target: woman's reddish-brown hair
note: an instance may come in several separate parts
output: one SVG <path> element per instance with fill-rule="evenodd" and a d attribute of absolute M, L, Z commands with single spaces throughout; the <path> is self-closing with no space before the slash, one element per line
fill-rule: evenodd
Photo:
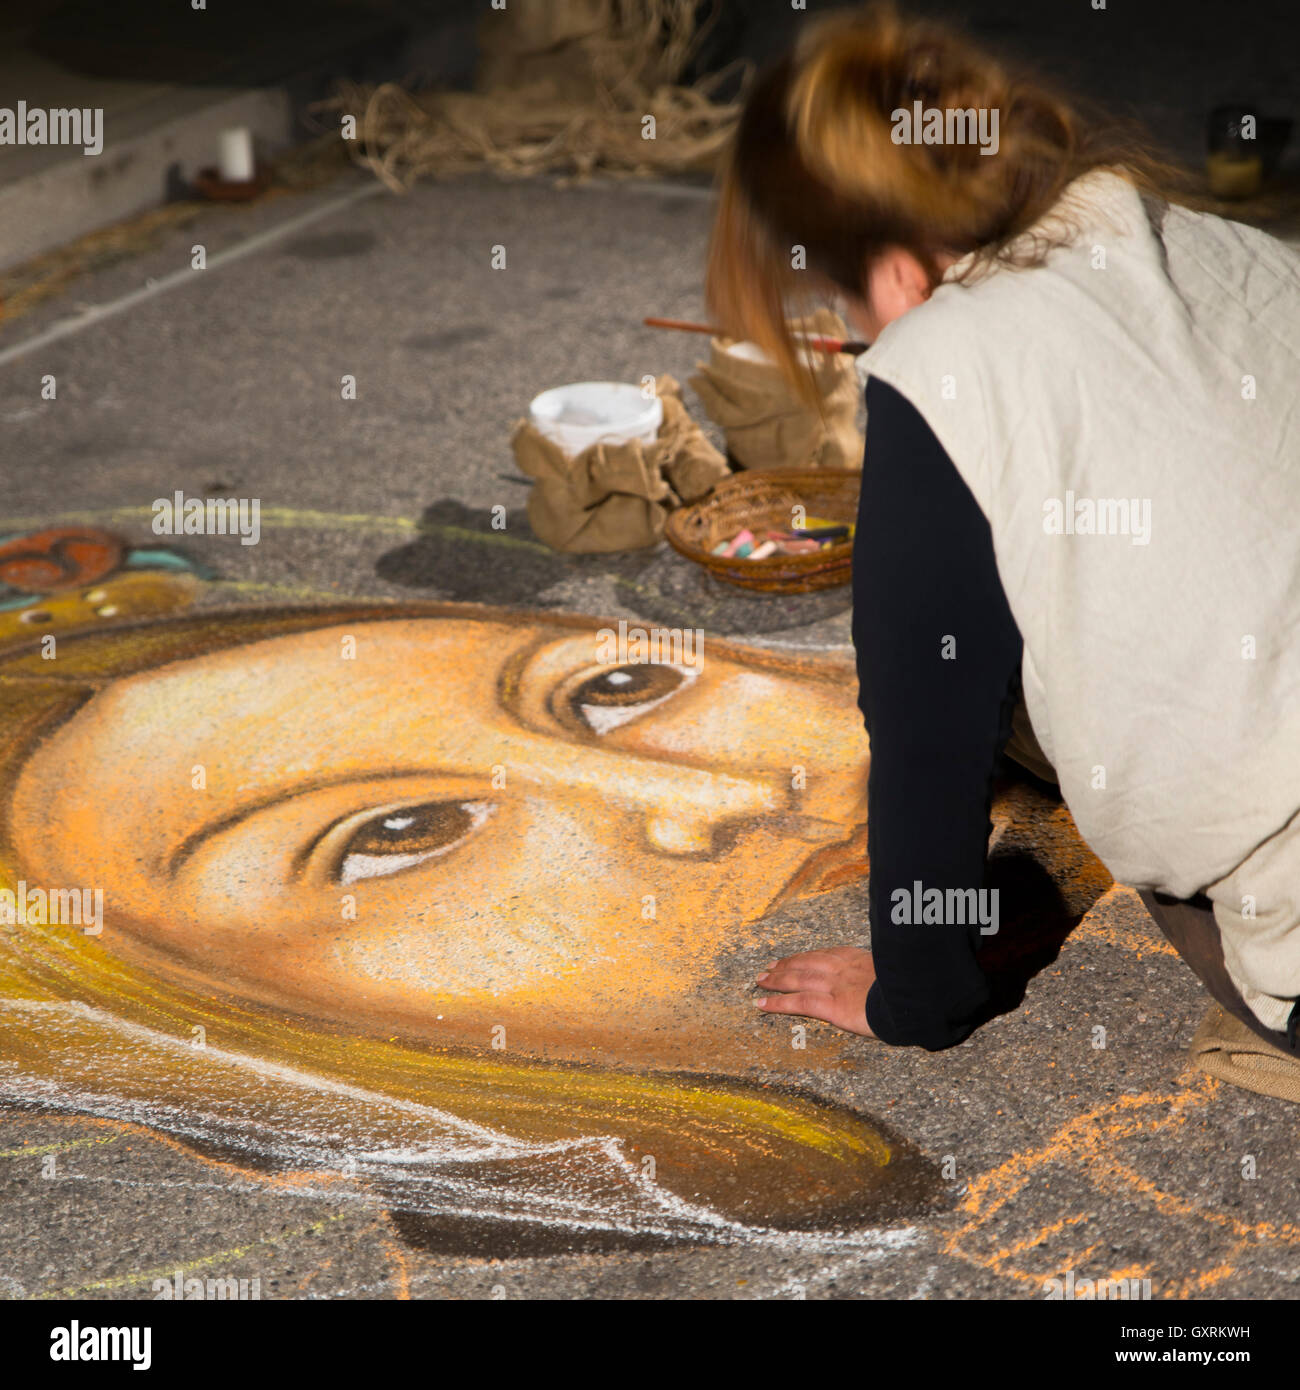
<path fill-rule="evenodd" d="M 912 252 L 937 285 L 941 253 L 969 259 L 959 273 L 969 278 L 999 262 L 1022 267 L 1038 263 L 1066 232 L 1023 238 L 1057 203 L 1071 181 L 1095 167 L 1114 167 L 1147 194 L 1194 203 L 1186 175 L 1152 153 L 1131 124 L 1086 120 L 1075 105 L 1032 78 L 1018 75 L 961 34 L 934 22 L 904 18 L 887 1 L 813 26 L 791 54 L 759 77 L 747 99 L 723 173 L 707 268 L 706 292 L 711 311 L 729 334 L 756 342 L 775 357 L 793 384 L 811 400 L 816 392 L 787 331 L 786 318 L 830 288 L 860 298 L 868 265 L 887 246 Z M 975 143 L 895 143 L 892 113 L 920 101 L 925 109 L 997 111 L 999 149 L 990 157 Z"/>

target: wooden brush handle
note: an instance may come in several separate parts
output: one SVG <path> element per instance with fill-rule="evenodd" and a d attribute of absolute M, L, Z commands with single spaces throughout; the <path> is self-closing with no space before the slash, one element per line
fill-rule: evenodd
<path fill-rule="evenodd" d="M 812 350 L 830 353 L 847 353 L 858 355 L 867 350 L 869 344 L 860 341 L 846 340 L 796 333 L 795 337 L 801 340 Z M 720 337 L 725 335 L 721 328 L 690 321 L 648 316 L 642 321 L 648 327 L 706 334 Z"/>

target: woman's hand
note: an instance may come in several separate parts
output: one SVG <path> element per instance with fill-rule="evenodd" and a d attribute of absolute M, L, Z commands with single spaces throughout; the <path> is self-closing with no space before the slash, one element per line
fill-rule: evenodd
<path fill-rule="evenodd" d="M 770 1013 L 781 1013 L 818 1019 L 858 1035 L 872 1037 L 865 1015 L 866 996 L 876 977 L 871 952 L 859 948 L 838 947 L 829 950 L 800 953 L 772 963 L 766 971 L 757 977 L 757 986 L 776 993 L 754 999 L 756 1006 Z"/>

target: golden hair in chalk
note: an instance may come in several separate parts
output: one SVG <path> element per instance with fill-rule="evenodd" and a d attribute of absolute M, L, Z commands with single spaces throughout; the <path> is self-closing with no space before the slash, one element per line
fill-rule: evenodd
<path fill-rule="evenodd" d="M 807 371 L 801 369 L 785 321 L 830 287 L 861 299 L 868 266 L 887 247 L 901 247 L 914 255 L 937 285 L 940 253 L 972 258 L 960 273 L 967 279 L 999 263 L 1025 268 L 1040 263 L 1052 245 L 1069 237 L 1067 218 L 1049 235 L 1018 240 L 1054 207 L 1071 181 L 1097 167 L 1115 168 L 1148 195 L 1195 204 L 1187 174 L 1152 154 L 1136 127 L 1084 117 L 1080 108 L 1031 77 L 1018 75 L 965 37 L 938 23 L 902 17 L 891 3 L 883 3 L 813 25 L 792 53 L 760 77 L 750 92 L 725 166 L 708 261 L 706 292 L 712 313 L 730 335 L 756 342 L 778 360 L 789 378 L 811 401 L 816 395 Z M 997 153 L 985 155 L 977 143 L 894 143 L 894 111 L 924 109 L 998 112 Z M 806 271 L 791 264 L 797 245 L 806 251 Z"/>
<path fill-rule="evenodd" d="M 0 926 L 0 1092 L 66 1111 L 125 1117 L 201 1144 L 215 1115 L 263 1171 L 287 1154 L 299 1171 L 331 1178 L 313 1136 L 345 1133 L 362 1150 L 414 1153 L 443 1144 L 463 1203 L 470 1148 L 510 1164 L 510 1190 L 558 1193 L 534 1212 L 539 1220 L 564 1228 L 572 1164 L 577 1185 L 601 1146 L 615 1174 L 624 1173 L 629 1190 L 614 1198 L 606 1231 L 635 1234 L 639 1226 L 696 1236 L 766 1228 L 824 1229 L 882 1215 L 882 1198 L 908 1200 L 918 1159 L 861 1116 L 810 1097 L 718 1078 L 531 1062 L 486 1051 L 437 1047 L 359 1022 L 353 1027 L 242 998 L 237 985 L 118 947 L 112 930 L 92 937 L 75 926 L 11 921 Z M 39 640 L 0 650 L 0 886 L 11 890 L 26 876 L 10 828 L 12 791 L 33 749 L 95 696 L 126 676 L 287 634 L 402 617 L 517 620 L 532 616 L 466 604 L 359 604 L 211 613 L 105 627 L 60 637 L 58 662 L 42 661 Z M 547 615 L 547 622 L 588 629 L 593 620 Z M 490 1195 L 503 1184 L 489 1173 L 475 1192 Z M 590 1208 L 600 1210 L 602 1188 L 593 1182 Z M 654 1158 L 654 1178 L 643 1177 L 648 1157 Z"/>

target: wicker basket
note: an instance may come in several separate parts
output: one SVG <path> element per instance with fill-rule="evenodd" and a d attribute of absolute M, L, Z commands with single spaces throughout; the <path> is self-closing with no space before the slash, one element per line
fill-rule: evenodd
<path fill-rule="evenodd" d="M 820 548 L 817 552 L 799 555 L 775 554 L 761 561 L 712 555 L 712 547 L 747 528 L 760 538 L 766 531 L 790 529 L 792 507 L 801 503 L 807 514 L 849 523 L 856 521 L 861 473 L 827 469 L 779 469 L 744 474 L 725 480 L 703 501 L 669 513 L 664 535 L 678 552 L 705 567 L 718 578 L 748 589 L 778 593 L 810 592 L 846 583 L 851 577 L 852 539 L 848 538 Z"/>

